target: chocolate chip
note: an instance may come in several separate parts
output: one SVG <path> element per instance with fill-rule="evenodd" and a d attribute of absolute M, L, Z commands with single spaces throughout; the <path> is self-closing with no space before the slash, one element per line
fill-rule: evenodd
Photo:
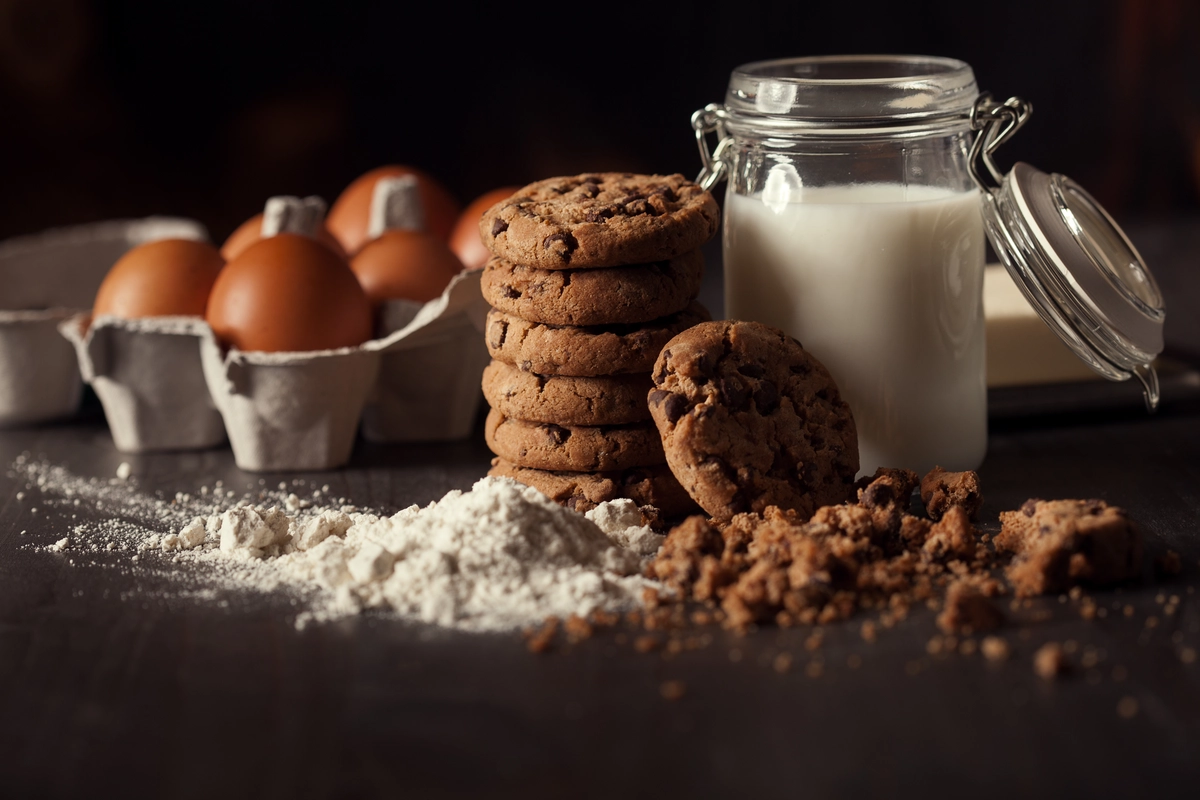
<path fill-rule="evenodd" d="M 688 411 L 688 400 L 682 395 L 657 389 L 651 392 L 649 396 L 650 403 L 656 406 L 662 406 L 669 423 L 674 424 Z"/>
<path fill-rule="evenodd" d="M 495 327 L 495 329 L 499 334 L 493 338 L 493 349 L 498 350 L 502 348 L 506 340 L 508 326 L 508 322 L 500 321 Z"/>
<path fill-rule="evenodd" d="M 541 427 L 556 445 L 562 445 L 570 438 L 571 434 L 570 430 L 558 425 L 552 424 L 544 424 Z"/>
<path fill-rule="evenodd" d="M 595 198 L 599 193 L 599 188 L 595 182 L 587 181 L 580 188 L 581 193 L 590 198 Z"/>
<path fill-rule="evenodd" d="M 1028 517 L 1032 517 L 1036 511 L 1037 501 L 1036 499 L 1029 499 L 1022 505 L 1020 509 L 1023 514 Z"/>
<path fill-rule="evenodd" d="M 701 354 L 696 359 L 694 363 L 694 370 L 697 375 L 704 376 L 711 376 L 712 366 L 711 362 L 706 354 Z"/>
<path fill-rule="evenodd" d="M 503 292 L 504 296 L 509 299 L 517 299 L 521 297 L 521 292 L 513 287 L 511 286 L 505 286 Z"/>
<path fill-rule="evenodd" d="M 519 370 L 526 372 L 532 372 L 532 362 L 527 360 L 522 362 L 519 366 Z"/>
<path fill-rule="evenodd" d="M 765 415 L 771 413 L 779 407 L 780 398 L 777 387 L 772 383 L 768 381 L 763 381 L 754 394 L 754 400 L 755 406 L 759 413 Z"/>
<path fill-rule="evenodd" d="M 568 232 L 558 232 L 546 237 L 543 241 L 543 248 L 547 250 L 553 249 L 562 259 L 565 262 L 569 261 L 571 255 L 578 246 L 577 240 Z"/>
<path fill-rule="evenodd" d="M 750 363 L 741 365 L 736 370 L 741 374 L 753 378 L 762 378 L 765 374 L 765 369 L 759 364 Z"/>
<path fill-rule="evenodd" d="M 492 225 L 491 234 L 494 238 L 508 229 L 508 223 L 499 217 L 494 218 Z"/>
<path fill-rule="evenodd" d="M 859 504 L 866 508 L 878 508 L 893 504 L 895 500 L 894 494 L 891 487 L 880 483 L 872 483 L 864 490 Z"/>
<path fill-rule="evenodd" d="M 745 407 L 749 398 L 749 391 L 737 380 L 730 378 L 722 378 L 717 381 L 717 388 L 723 404 L 732 409 L 739 410 Z"/>
<path fill-rule="evenodd" d="M 790 372 L 795 375 L 806 376 L 811 372 L 811 366 L 805 362 L 800 364 L 794 364 L 789 367 Z"/>
<path fill-rule="evenodd" d="M 615 216 L 617 209 L 610 205 L 590 209 L 585 213 L 584 217 L 587 222 L 597 223 L 602 222 Z"/>

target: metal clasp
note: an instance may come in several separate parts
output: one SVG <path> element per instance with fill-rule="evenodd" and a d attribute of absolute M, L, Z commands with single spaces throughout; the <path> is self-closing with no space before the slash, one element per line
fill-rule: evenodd
<path fill-rule="evenodd" d="M 998 187 L 1003 183 L 1004 175 L 995 165 L 992 155 L 998 147 L 1010 139 L 1028 120 L 1033 110 L 1032 104 L 1018 97 L 1011 97 L 1003 103 L 996 102 L 990 93 L 983 93 L 977 99 L 970 114 L 970 123 L 973 130 L 981 131 L 975 138 L 970 152 L 968 167 L 971 177 L 979 188 L 985 192 L 991 190 L 979 168 L 981 162 Z"/>
<path fill-rule="evenodd" d="M 726 177 L 728 166 L 724 154 L 733 143 L 733 138 L 729 135 L 725 125 L 726 113 L 725 108 L 720 104 L 709 104 L 703 109 L 697 111 L 692 115 L 691 122 L 695 135 L 703 167 L 695 182 L 707 191 Z M 711 133 L 717 133 L 718 141 L 716 149 L 710 152 L 706 135 Z"/>

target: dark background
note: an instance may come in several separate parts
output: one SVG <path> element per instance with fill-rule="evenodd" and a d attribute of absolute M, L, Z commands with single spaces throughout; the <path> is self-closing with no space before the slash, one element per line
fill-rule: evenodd
<path fill-rule="evenodd" d="M 981 4 L 950 0 L 824 2 L 502 3 L 328 3 L 318 6 L 285 1 L 103 2 L 84 0 L 0 0 L 0 238 L 58 225 L 157 213 L 196 217 L 207 224 L 218 241 L 273 194 L 319 194 L 331 201 L 353 177 L 388 161 L 419 166 L 439 178 L 464 202 L 489 189 L 561 174 L 610 169 L 695 174 L 700 166 L 689 124 L 692 111 L 723 98 L 729 72 L 740 63 L 767 58 L 841 52 L 906 52 L 959 57 L 973 64 L 981 87 L 1003 97 L 1019 93 L 1036 106 L 1031 124 L 1002 152 L 1001 162 L 1019 158 L 1076 178 L 1124 222 L 1200 211 L 1200 4 L 1188 0 L 1048 0 Z"/>

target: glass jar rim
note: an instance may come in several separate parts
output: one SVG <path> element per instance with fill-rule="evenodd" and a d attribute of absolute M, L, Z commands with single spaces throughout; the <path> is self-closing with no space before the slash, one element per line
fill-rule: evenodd
<path fill-rule="evenodd" d="M 972 69 L 967 63 L 953 58 L 915 55 L 866 54 L 814 56 L 759 61 L 743 64 L 732 71 L 725 101 L 725 109 L 734 120 L 803 124 L 871 126 L 968 116 L 979 93 Z"/>

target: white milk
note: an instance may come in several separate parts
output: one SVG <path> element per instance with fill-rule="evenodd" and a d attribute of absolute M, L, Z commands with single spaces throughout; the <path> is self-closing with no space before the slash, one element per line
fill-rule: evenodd
<path fill-rule="evenodd" d="M 910 468 L 923 474 L 937 464 L 949 470 L 975 469 L 986 451 L 985 331 L 982 304 L 984 237 L 978 193 L 893 184 L 866 184 L 802 190 L 793 173 L 767 182 L 766 196 L 726 195 L 724 253 L 727 318 L 767 322 L 793 335 L 828 367 L 854 414 L 859 436 L 861 474 L 871 474 L 879 466 Z"/>

